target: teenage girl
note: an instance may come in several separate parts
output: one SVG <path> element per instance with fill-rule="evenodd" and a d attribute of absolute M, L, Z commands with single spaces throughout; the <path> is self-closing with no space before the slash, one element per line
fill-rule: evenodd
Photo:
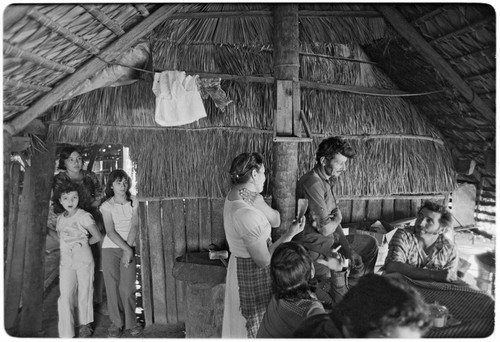
<path fill-rule="evenodd" d="M 102 247 L 102 263 L 104 280 L 106 289 L 108 310 L 111 324 L 108 330 L 108 337 L 118 337 L 127 329 L 132 336 L 138 336 L 142 330 L 142 326 L 137 323 L 135 314 L 136 304 L 135 292 L 136 270 L 136 263 L 134 253 L 135 242 L 138 231 L 138 204 L 135 198 L 130 193 L 131 182 L 130 178 L 125 171 L 118 169 L 110 173 L 105 190 L 105 198 L 100 208 L 103 218 L 106 234 Z"/>

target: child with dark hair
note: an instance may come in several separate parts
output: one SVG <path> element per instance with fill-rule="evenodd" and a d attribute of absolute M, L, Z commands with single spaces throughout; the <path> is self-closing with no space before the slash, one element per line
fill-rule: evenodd
<path fill-rule="evenodd" d="M 71 338 L 75 336 L 74 321 L 75 305 L 78 309 L 79 337 L 90 337 L 93 331 L 89 324 L 93 322 L 93 291 L 94 269 L 95 265 L 90 246 L 100 241 L 102 236 L 91 214 L 79 208 L 79 185 L 69 182 L 62 183 L 54 190 L 53 199 L 54 212 L 59 215 L 56 222 L 56 230 L 60 240 L 60 296 L 58 300 L 58 309 L 59 321 L 58 325 L 59 337 L 64 338 Z M 77 303 L 74 302 L 77 297 Z"/>
<path fill-rule="evenodd" d="M 257 336 L 259 338 L 289 338 L 293 337 L 293 332 L 306 317 L 325 312 L 323 306 L 316 297 L 314 293 L 314 284 L 310 282 L 314 275 L 314 269 L 313 262 L 309 254 L 305 248 L 299 244 L 294 242 L 286 242 L 277 247 L 271 259 L 272 298 L 259 329 Z"/>
<path fill-rule="evenodd" d="M 136 264 L 134 253 L 135 242 L 138 231 L 138 205 L 135 198 L 130 194 L 131 180 L 125 171 L 118 169 L 111 172 L 108 178 L 105 191 L 105 199 L 100 208 L 103 217 L 106 234 L 102 247 L 103 263 L 103 273 L 107 296 L 107 304 L 111 324 L 108 330 L 108 337 L 120 337 L 124 329 L 129 331 L 132 336 L 138 336 L 142 331 L 142 327 L 136 320 L 135 312 L 136 306 L 135 292 Z"/>

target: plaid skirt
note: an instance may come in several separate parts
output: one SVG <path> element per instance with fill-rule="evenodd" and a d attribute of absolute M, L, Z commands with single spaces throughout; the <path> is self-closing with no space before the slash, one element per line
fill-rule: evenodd
<path fill-rule="evenodd" d="M 250 258 L 236 258 L 237 262 L 237 276 L 239 287 L 240 306 L 241 312 L 246 321 L 246 325 L 248 338 L 255 338 L 271 298 L 271 283 L 270 270 L 269 266 L 265 268 L 261 268 Z"/>

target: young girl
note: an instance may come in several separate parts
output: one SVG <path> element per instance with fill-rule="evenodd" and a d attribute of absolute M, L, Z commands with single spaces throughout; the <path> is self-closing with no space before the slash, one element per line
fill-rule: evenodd
<path fill-rule="evenodd" d="M 59 323 L 58 324 L 59 336 L 63 338 L 71 338 L 75 336 L 74 325 L 75 292 L 77 292 L 78 322 L 80 324 L 79 337 L 90 337 L 92 333 L 90 325 L 93 320 L 93 294 L 94 262 L 89 244 L 94 244 L 101 240 L 102 236 L 91 214 L 79 208 L 79 188 L 77 184 L 68 182 L 54 189 L 53 202 L 55 214 L 63 213 L 57 217 L 56 227 L 60 240 L 60 296 L 58 302 Z"/>
<path fill-rule="evenodd" d="M 107 304 L 111 324 L 108 330 L 108 337 L 120 337 L 124 329 L 129 331 L 132 336 L 140 335 L 143 327 L 137 323 L 135 314 L 136 304 L 135 292 L 136 266 L 134 254 L 134 247 L 138 229 L 138 204 L 135 198 L 130 195 L 131 180 L 125 171 L 118 169 L 110 173 L 105 190 L 105 198 L 100 208 L 103 218 L 106 234 L 102 247 L 102 258 L 103 273 L 107 297 Z"/>
<path fill-rule="evenodd" d="M 272 299 L 268 306 L 257 334 L 257 338 L 292 338 L 294 330 L 298 327 L 305 318 L 320 313 L 325 313 L 323 306 L 314 294 L 314 285 L 310 283 L 314 275 L 314 271 L 313 262 L 307 250 L 301 245 L 295 242 L 286 242 L 277 247 L 271 259 Z"/>

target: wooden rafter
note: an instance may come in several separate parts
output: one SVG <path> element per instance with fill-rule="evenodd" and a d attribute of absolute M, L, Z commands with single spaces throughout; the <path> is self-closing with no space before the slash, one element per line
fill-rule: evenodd
<path fill-rule="evenodd" d="M 444 6 L 436 9 L 430 12 L 426 13 L 412 22 L 413 25 L 417 25 L 418 26 L 422 24 L 423 24 L 430 19 L 432 19 L 435 17 L 448 10 L 454 9 L 450 6 Z"/>
<path fill-rule="evenodd" d="M 470 25 L 461 29 L 448 33 L 429 42 L 432 44 L 440 44 L 445 40 L 452 38 L 456 38 L 457 36 L 476 31 L 477 29 L 492 23 L 495 23 L 495 17 L 490 17 Z"/>
<path fill-rule="evenodd" d="M 479 114 L 489 120 L 494 120 L 496 116 L 494 111 L 483 101 L 453 69 L 431 46 L 406 20 L 395 8 L 385 5 L 375 5 L 376 9 L 380 11 L 385 18 L 396 30 L 400 35 L 406 39 L 411 46 L 417 50 L 420 55 L 436 68 L 439 72 L 469 103 L 472 107 L 476 109 Z"/>
<path fill-rule="evenodd" d="M 5 77 L 4 82 L 4 86 L 6 86 L 14 88 L 20 88 L 27 89 L 40 92 L 47 92 L 51 90 L 53 88 L 49 87 L 31 83 L 21 82 L 23 81 L 13 80 Z"/>
<path fill-rule="evenodd" d="M 43 14 L 34 8 L 27 14 L 32 18 L 42 25 L 55 32 L 63 37 L 69 41 L 77 45 L 93 54 L 98 54 L 100 50 L 88 42 L 84 39 L 72 33 L 72 32 Z"/>
<path fill-rule="evenodd" d="M 10 56 L 20 58 L 26 61 L 28 61 L 49 69 L 56 71 L 67 73 L 72 73 L 76 70 L 74 68 L 58 63 L 17 47 L 6 42 L 3 42 L 3 48 L 4 54 Z"/>
<path fill-rule="evenodd" d="M 146 17 L 150 14 L 145 5 L 141 4 L 133 4 L 133 5 L 140 14 L 141 16 Z"/>
<path fill-rule="evenodd" d="M 96 6 L 94 5 L 82 5 L 87 11 L 106 27 L 116 35 L 121 36 L 126 33 L 125 32 L 121 27 L 120 25 L 110 18 L 102 11 Z"/>
<path fill-rule="evenodd" d="M 495 57 L 495 53 L 496 47 L 494 46 L 486 46 L 485 48 L 478 51 L 474 51 L 474 52 L 454 57 L 455 58 L 448 60 L 455 63 L 455 62 L 459 63 L 463 61 L 463 60 L 480 58 L 481 57 L 486 57 L 490 56 L 493 58 Z"/>
<path fill-rule="evenodd" d="M 131 47 L 140 39 L 164 21 L 177 7 L 174 5 L 164 5 L 150 15 L 128 32 L 119 38 L 102 51 L 99 58 L 95 57 L 91 59 L 84 65 L 56 86 L 52 91 L 36 101 L 30 108 L 15 118 L 10 122 L 4 125 L 4 130 L 13 135 L 20 132 L 34 119 L 38 117 L 60 100 L 69 92 L 79 86 L 82 82 L 107 66 L 108 64 L 105 60 L 111 61 Z"/>
<path fill-rule="evenodd" d="M 20 112 L 25 110 L 29 108 L 28 106 L 13 105 L 5 104 L 3 106 L 3 110 L 6 111 L 15 111 Z"/>
<path fill-rule="evenodd" d="M 242 17 L 271 17 L 273 13 L 269 10 L 255 10 L 253 11 L 235 11 L 201 12 L 190 12 L 178 13 L 170 17 L 170 19 L 204 19 L 213 18 L 215 19 L 219 18 Z M 380 17 L 380 13 L 376 11 L 325 11 L 303 10 L 298 12 L 299 18 L 302 17 Z"/>
<path fill-rule="evenodd" d="M 298 12 L 299 18 L 302 17 L 380 17 L 380 13 L 376 11 L 367 11 L 369 10 L 363 11 L 320 11 L 306 10 L 302 10 Z"/>

